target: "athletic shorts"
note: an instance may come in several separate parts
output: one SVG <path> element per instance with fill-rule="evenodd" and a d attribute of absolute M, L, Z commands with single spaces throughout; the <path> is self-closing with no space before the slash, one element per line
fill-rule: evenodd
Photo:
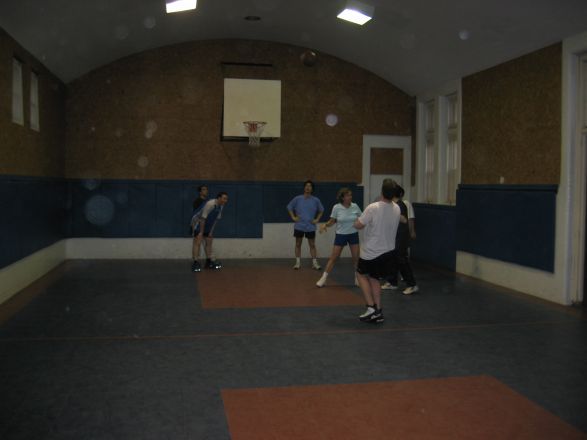
<path fill-rule="evenodd" d="M 336 234 L 335 236 L 334 245 L 343 247 L 347 244 L 351 245 L 355 245 L 359 243 L 359 235 L 357 231 L 356 233 L 346 234 Z"/>
<path fill-rule="evenodd" d="M 305 237 L 308 239 L 315 239 L 315 231 L 313 231 L 307 232 L 295 229 L 294 230 L 294 237 L 298 238 L 302 238 Z"/>
<path fill-rule="evenodd" d="M 392 275 L 396 272 L 396 251 L 394 250 L 380 255 L 374 259 L 370 260 L 359 259 L 357 267 L 357 271 L 359 274 L 366 275 L 372 278 L 379 279 L 383 279 Z"/>

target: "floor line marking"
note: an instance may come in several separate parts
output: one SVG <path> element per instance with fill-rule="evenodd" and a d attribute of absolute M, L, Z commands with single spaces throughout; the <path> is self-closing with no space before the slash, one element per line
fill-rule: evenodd
<path fill-rule="evenodd" d="M 233 337 L 260 337 L 293 336 L 332 335 L 355 334 L 366 334 L 433 331 L 467 330 L 485 328 L 532 326 L 537 325 L 558 325 L 572 323 L 568 321 L 531 321 L 527 322 L 503 323 L 462 325 L 444 326 L 416 327 L 374 328 L 377 324 L 364 323 L 368 326 L 374 327 L 362 330 L 357 329 L 341 330 L 292 331 L 288 332 L 244 332 L 222 333 L 207 333 L 179 335 L 128 335 L 112 336 L 48 337 L 0 338 L 0 343 L 13 342 L 38 342 L 113 341 L 134 341 L 157 340 L 192 340 L 210 338 Z"/>

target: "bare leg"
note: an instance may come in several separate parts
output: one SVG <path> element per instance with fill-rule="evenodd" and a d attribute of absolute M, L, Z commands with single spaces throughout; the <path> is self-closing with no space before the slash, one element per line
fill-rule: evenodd
<path fill-rule="evenodd" d="M 311 257 L 315 259 L 317 256 L 315 244 L 315 239 L 309 239 L 308 237 L 308 242 L 310 250 Z"/>
<path fill-rule="evenodd" d="M 377 279 L 369 277 L 369 281 L 371 289 L 371 293 L 373 298 L 373 305 L 374 303 L 377 309 L 381 309 L 381 290 L 380 281 Z"/>
<path fill-rule="evenodd" d="M 330 273 L 332 270 L 336 261 L 340 256 L 343 248 L 340 246 L 335 245 L 333 248 L 331 255 L 329 259 L 326 267 L 325 270 L 326 273 Z"/>
<path fill-rule="evenodd" d="M 212 245 L 213 237 L 205 237 L 205 252 L 207 260 L 212 258 Z"/>
<path fill-rule="evenodd" d="M 300 258 L 301 256 L 301 249 L 303 238 L 304 237 L 295 237 L 296 240 L 295 245 L 295 256 L 296 258 Z"/>
<path fill-rule="evenodd" d="M 353 266 L 356 270 L 358 263 L 360 251 L 360 246 L 357 244 L 352 244 L 354 245 L 349 245 L 353 263 Z"/>
<path fill-rule="evenodd" d="M 202 237 L 199 233 L 193 238 L 192 251 L 192 257 L 194 261 L 198 259 L 200 255 L 200 250 L 202 241 Z"/>
<path fill-rule="evenodd" d="M 371 306 L 375 304 L 375 302 L 371 291 L 372 285 L 370 281 L 370 277 L 366 275 L 360 274 L 358 272 L 356 273 L 358 282 L 364 297 L 365 301 L 368 306 Z"/>

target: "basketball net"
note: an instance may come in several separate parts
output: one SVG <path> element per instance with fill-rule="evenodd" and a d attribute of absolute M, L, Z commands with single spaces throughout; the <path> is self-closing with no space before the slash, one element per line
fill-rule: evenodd
<path fill-rule="evenodd" d="M 257 147 L 260 145 L 260 138 L 264 128 L 267 122 L 255 121 L 243 121 L 244 126 L 249 138 L 249 145 Z"/>

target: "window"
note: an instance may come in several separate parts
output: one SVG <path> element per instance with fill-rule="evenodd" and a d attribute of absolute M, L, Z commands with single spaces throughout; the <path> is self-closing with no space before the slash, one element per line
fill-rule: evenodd
<path fill-rule="evenodd" d="M 459 174 L 460 170 L 460 163 L 459 144 L 458 140 L 459 136 L 459 113 L 458 98 L 456 92 L 446 97 L 447 114 L 446 135 L 446 164 L 447 180 L 446 203 L 451 204 L 456 204 L 456 192 L 460 178 Z"/>
<path fill-rule="evenodd" d="M 417 150 L 418 163 L 416 172 L 417 176 L 417 200 L 422 202 L 454 205 L 456 201 L 456 193 L 460 180 L 460 128 L 461 113 L 460 106 L 460 82 L 455 81 L 445 85 L 435 92 L 418 97 Z"/>
<path fill-rule="evenodd" d="M 13 57 L 12 82 L 12 121 L 17 124 L 24 125 L 23 91 L 22 64 L 20 61 Z"/>
<path fill-rule="evenodd" d="M 435 132 L 435 125 L 434 121 L 435 117 L 435 102 L 433 100 L 426 103 L 425 108 L 425 177 L 424 200 L 428 203 L 432 203 L 435 201 L 436 191 L 436 165 Z"/>
<path fill-rule="evenodd" d="M 40 130 L 39 121 L 39 107 L 38 84 L 38 76 L 35 72 L 31 71 L 30 92 L 30 125 L 31 129 L 38 131 Z"/>

